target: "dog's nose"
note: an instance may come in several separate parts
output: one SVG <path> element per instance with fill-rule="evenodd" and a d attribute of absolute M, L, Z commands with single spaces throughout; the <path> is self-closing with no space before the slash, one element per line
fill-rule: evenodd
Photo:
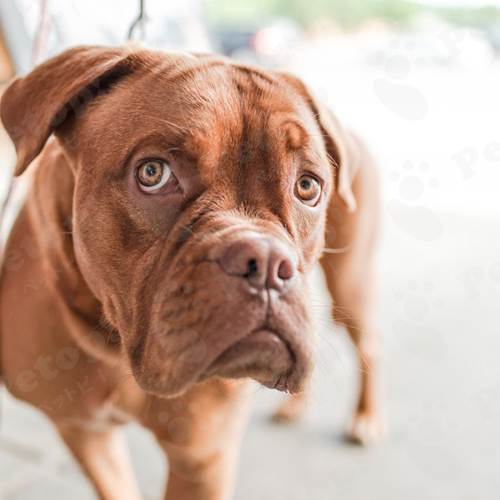
<path fill-rule="evenodd" d="M 274 238 L 265 238 L 253 237 L 244 239 L 230 246 L 220 261 L 221 265 L 227 274 L 245 277 L 250 286 L 255 289 L 271 288 L 282 292 L 296 274 L 296 267 L 295 260 L 291 251 L 286 245 Z"/>

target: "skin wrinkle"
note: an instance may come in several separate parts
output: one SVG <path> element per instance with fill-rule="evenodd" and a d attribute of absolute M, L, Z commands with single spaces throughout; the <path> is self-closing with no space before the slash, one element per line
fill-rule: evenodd
<path fill-rule="evenodd" d="M 265 189 L 270 195 L 274 188 L 266 183 L 258 183 L 258 185 L 249 185 L 248 179 L 255 181 L 255 176 L 252 176 L 253 170 L 250 162 L 245 161 L 247 156 L 256 163 L 265 164 L 269 163 L 267 148 L 268 140 L 266 136 L 266 132 L 268 128 L 267 118 L 268 114 L 261 106 L 261 98 L 264 94 L 264 90 L 257 86 L 255 80 L 255 72 L 239 68 L 246 77 L 244 82 L 240 80 L 236 83 L 240 96 L 240 113 L 243 126 L 242 132 L 240 138 L 240 150 L 238 158 L 243 159 L 245 168 L 240 169 L 238 177 L 238 204 L 246 205 L 251 203 L 251 193 L 258 189 Z M 250 105 L 248 97 L 250 93 L 249 86 L 250 85 L 254 95 L 256 87 L 260 91 L 259 95 L 253 97 Z M 256 128 L 259 132 L 255 133 Z"/>
<path fill-rule="evenodd" d="M 214 246 L 218 243 L 223 244 L 225 240 L 238 235 L 245 231 L 254 231 L 258 232 L 260 229 L 259 225 L 252 225 L 252 223 L 260 219 L 252 218 L 251 214 L 242 214 L 248 216 L 248 221 L 243 222 L 242 218 L 238 212 L 234 212 L 235 221 L 229 226 L 214 232 L 203 232 L 198 235 L 195 235 L 195 239 L 189 243 L 191 247 L 196 247 L 202 244 L 206 245 L 210 244 Z M 178 266 L 181 267 L 187 263 L 184 259 Z M 189 255 L 189 250 L 184 253 L 184 255 Z M 293 242 L 288 241 L 289 245 Z M 208 242 L 205 240 L 211 240 Z"/>
<path fill-rule="evenodd" d="M 278 217 L 283 226 L 294 235 L 288 223 L 281 215 L 284 211 L 278 207 L 272 211 L 278 216 Z M 257 160 L 262 163 L 266 163 L 268 159 L 264 157 L 267 147 L 259 147 L 257 150 L 259 155 L 263 155 Z M 267 188 L 269 198 L 276 200 L 276 192 L 277 190 L 270 185 L 266 185 L 265 188 Z M 240 178 L 240 189 L 244 189 L 245 179 L 242 171 Z M 242 106 L 242 112 L 244 128 L 248 128 L 246 124 L 247 123 L 246 114 Z M 242 140 L 243 147 L 248 148 L 248 142 L 245 135 L 243 135 Z M 297 143 L 297 137 L 294 144 L 297 149 L 306 145 Z M 269 142 L 267 138 L 263 138 L 259 141 L 267 145 Z M 287 142 L 290 142 L 290 134 L 284 133 Z M 265 131 L 268 127 L 262 124 L 259 128 Z M 256 98 L 251 106 L 258 109 L 258 105 L 255 104 Z M 242 202 L 245 202 L 247 199 L 246 195 L 242 195 Z M 295 123 L 297 127 L 301 127 L 296 122 L 290 121 L 286 123 Z M 278 179 L 280 175 L 276 175 L 270 178 L 274 178 Z M 240 89 L 243 89 L 242 85 L 238 83 Z M 276 129 L 280 130 L 282 128 L 278 125 Z M 262 189 L 262 186 L 254 188 L 257 189 Z M 261 112 L 260 115 L 265 116 L 265 113 Z M 304 139 L 303 134 L 299 139 Z M 276 117 L 276 114 L 272 116 Z"/>

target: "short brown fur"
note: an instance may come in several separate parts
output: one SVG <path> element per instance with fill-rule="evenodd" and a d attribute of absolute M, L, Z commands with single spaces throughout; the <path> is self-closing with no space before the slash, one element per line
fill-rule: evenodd
<path fill-rule="evenodd" d="M 1 118 L 18 151 L 17 176 L 36 160 L 35 178 L 6 245 L 0 288 L 0 373 L 13 395 L 41 409 L 50 417 L 104 500 L 135 500 L 140 499 L 117 428 L 132 418 L 153 431 L 169 459 L 169 477 L 165 499 L 221 500 L 230 498 L 239 444 L 248 408 L 248 377 L 268 386 L 296 393 L 277 414 L 282 420 L 297 417 L 314 363 L 316 329 L 306 280 L 308 273 L 320 258 L 337 310 L 353 312 L 343 319 L 360 353 L 363 387 L 350 436 L 364 442 L 376 440 L 382 431 L 374 390 L 376 339 L 370 314 L 372 249 L 376 227 L 377 191 L 374 165 L 358 140 L 342 130 L 330 112 L 312 98 L 300 81 L 291 76 L 240 66 L 225 58 L 123 48 L 82 47 L 62 53 L 11 84 L 1 100 Z M 284 254 L 295 271 L 286 289 L 265 289 L 248 296 L 244 278 L 222 267 L 228 248 L 246 241 L 264 243 Z M 133 170 L 139 161 L 163 156 L 183 187 L 182 196 L 151 196 L 140 193 Z M 305 207 L 294 194 L 295 181 L 304 171 L 321 179 L 323 193 L 316 208 Z M 272 331 L 278 343 L 250 346 L 253 331 Z M 323 254 L 326 229 L 328 247 L 349 247 L 346 253 Z M 245 346 L 232 363 L 220 361 L 237 350 L 235 346 Z"/>

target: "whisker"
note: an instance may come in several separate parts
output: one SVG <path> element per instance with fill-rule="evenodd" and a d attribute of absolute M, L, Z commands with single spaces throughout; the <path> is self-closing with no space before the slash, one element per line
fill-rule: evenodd
<path fill-rule="evenodd" d="M 346 306 L 342 306 L 336 305 L 335 300 L 330 297 L 326 296 L 323 294 L 311 292 L 310 295 L 315 300 L 319 301 L 319 298 L 328 301 L 326 302 L 333 305 L 337 308 L 348 309 L 360 309 L 358 308 L 350 307 Z"/>
<path fill-rule="evenodd" d="M 344 323 L 339 321 L 334 321 L 333 324 L 335 325 L 342 326 L 349 329 L 355 330 L 361 333 L 365 333 L 365 329 L 358 327 L 356 327 L 351 324 Z M 323 322 L 324 325 L 328 327 L 331 323 L 327 320 L 325 320 L 321 318 L 317 318 L 317 320 Z M 333 328 L 330 329 L 333 331 Z"/>
<path fill-rule="evenodd" d="M 324 340 L 327 344 L 332 349 L 335 354 L 337 358 L 341 363 L 342 365 L 342 361 L 341 357 L 335 348 L 331 343 L 326 337 L 319 333 L 318 332 L 318 336 Z"/>
<path fill-rule="evenodd" d="M 325 248 L 323 249 L 323 253 L 333 254 L 344 253 L 348 251 L 351 247 L 351 245 L 347 245 L 347 246 L 337 249 Z"/>
<path fill-rule="evenodd" d="M 352 345 L 357 354 L 359 359 L 363 362 L 363 364 L 369 367 L 370 366 L 367 360 L 362 353 L 359 348 L 349 334 L 347 337 L 348 342 Z M 360 366 L 358 369 L 361 373 L 365 373 L 369 374 L 373 373 L 371 369 L 367 370 L 363 370 Z M 364 330 L 350 326 L 349 327 L 357 330 L 361 332 L 364 332 Z M 333 331 L 333 329 L 332 329 L 327 326 L 326 327 L 327 330 Z"/>

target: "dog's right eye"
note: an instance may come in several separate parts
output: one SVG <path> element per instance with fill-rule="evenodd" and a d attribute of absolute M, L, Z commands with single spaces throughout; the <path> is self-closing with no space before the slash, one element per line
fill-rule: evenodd
<path fill-rule="evenodd" d="M 296 193 L 299 199 L 306 205 L 311 206 L 315 206 L 320 198 L 321 192 L 321 186 L 317 179 L 307 174 L 300 177 L 296 184 Z"/>
<path fill-rule="evenodd" d="M 138 167 L 136 174 L 137 181 L 141 189 L 146 192 L 152 192 L 157 190 L 166 184 L 172 176 L 171 170 L 165 162 L 158 160 L 148 160 Z"/>

